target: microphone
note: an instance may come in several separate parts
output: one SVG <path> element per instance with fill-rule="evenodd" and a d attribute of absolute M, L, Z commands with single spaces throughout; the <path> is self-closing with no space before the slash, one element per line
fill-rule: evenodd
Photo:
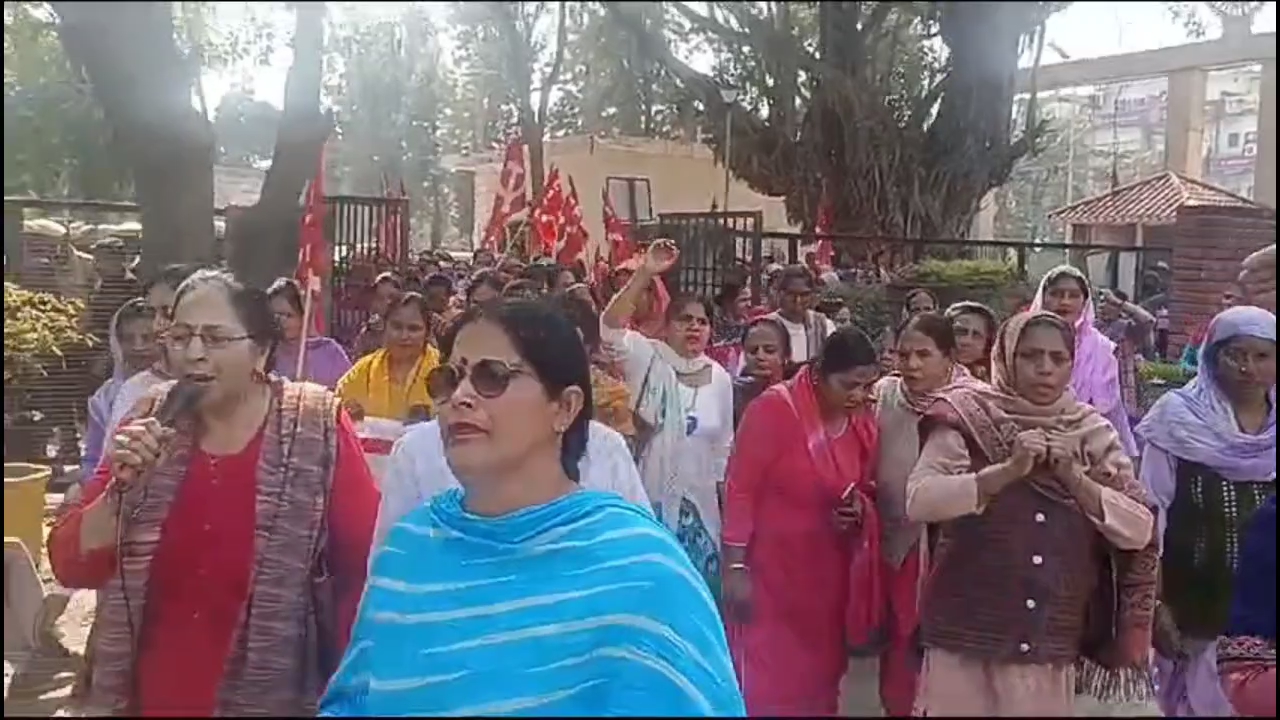
<path fill-rule="evenodd" d="M 173 429 L 178 421 L 193 414 L 197 406 L 203 397 L 206 388 L 201 384 L 183 377 L 170 390 L 154 415 L 159 424 L 166 428 Z"/>

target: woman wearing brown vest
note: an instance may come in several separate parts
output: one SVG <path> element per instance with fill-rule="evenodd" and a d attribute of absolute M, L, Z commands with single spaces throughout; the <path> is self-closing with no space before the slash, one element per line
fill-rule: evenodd
<path fill-rule="evenodd" d="M 219 271 L 200 271 L 181 284 L 175 297 L 173 322 L 164 335 L 168 357 L 181 382 L 159 385 L 118 429 L 93 480 L 49 534 L 52 570 L 64 586 L 99 590 L 86 711 L 93 715 L 303 715 L 313 713 L 320 693 L 343 649 L 363 586 L 379 496 L 350 423 L 331 392 L 314 384 L 284 382 L 264 374 L 277 333 L 266 296 Z M 183 410 L 165 400 L 191 397 Z"/>
<path fill-rule="evenodd" d="M 1157 570 L 1152 512 L 1112 426 L 1094 408 L 1076 401 L 1069 389 L 1075 343 L 1070 326 L 1051 313 L 1031 312 L 1013 316 L 998 332 L 992 360 L 992 386 L 972 385 L 951 389 L 927 411 L 922 429 L 926 436 L 920 459 L 908 481 L 907 513 L 910 520 L 942 524 L 921 614 L 921 637 L 926 650 L 916 709 L 926 714 L 960 716 L 1072 715 L 1074 708 L 1077 659 L 1085 656 L 1107 668 L 1144 670 L 1148 662 Z"/>

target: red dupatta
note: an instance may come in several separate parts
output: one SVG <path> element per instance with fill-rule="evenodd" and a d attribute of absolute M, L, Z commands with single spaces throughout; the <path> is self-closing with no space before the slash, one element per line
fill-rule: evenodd
<path fill-rule="evenodd" d="M 879 520 L 875 502 L 874 471 L 878 433 L 874 414 L 866 412 L 848 416 L 849 426 L 840 436 L 832 439 L 824 428 L 815 387 L 817 377 L 810 366 L 805 366 L 795 377 L 778 387 L 796 414 L 805 435 L 807 448 L 822 485 L 840 494 L 841 498 L 858 497 L 861 510 L 861 524 L 854 532 L 845 623 L 846 640 L 851 647 L 859 647 L 875 639 L 883 619 L 882 578 Z"/>

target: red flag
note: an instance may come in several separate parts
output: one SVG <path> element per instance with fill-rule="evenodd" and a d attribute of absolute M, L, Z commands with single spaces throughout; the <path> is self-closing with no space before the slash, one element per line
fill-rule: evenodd
<path fill-rule="evenodd" d="M 325 324 L 322 301 L 324 279 L 328 274 L 329 259 L 324 230 L 326 211 L 324 191 L 324 150 L 322 146 L 316 174 L 305 191 L 304 209 L 300 226 L 298 259 L 295 277 L 302 287 L 305 302 L 309 296 L 311 307 L 312 327 L 310 331 L 315 336 L 325 335 Z"/>
<path fill-rule="evenodd" d="M 521 139 L 517 136 L 510 140 L 506 148 L 502 169 L 499 178 L 499 187 L 494 197 L 491 213 L 481 243 L 481 248 L 496 252 L 504 251 L 507 234 L 507 225 L 513 217 L 526 210 L 528 205 L 524 145 Z"/>
<path fill-rule="evenodd" d="M 827 192 L 825 186 L 820 199 L 814 231 L 818 238 L 816 253 L 816 260 L 820 267 L 829 268 L 833 266 L 834 256 L 833 240 L 828 236 L 834 231 L 834 209 Z"/>
<path fill-rule="evenodd" d="M 557 263 L 567 266 L 572 264 L 584 255 L 587 245 L 589 234 L 585 226 L 581 204 L 572 175 L 568 176 L 569 191 L 564 208 L 564 224 L 563 241 L 557 256 Z"/>
<path fill-rule="evenodd" d="M 538 236 L 538 250 L 541 255 L 553 256 L 565 223 L 565 214 L 566 204 L 564 190 L 559 169 L 553 165 L 548 173 L 541 197 L 532 219 Z"/>
<path fill-rule="evenodd" d="M 636 251 L 629 239 L 629 224 L 617 216 L 606 187 L 602 191 L 603 220 L 606 242 L 609 249 L 609 260 L 615 266 L 629 259 Z"/>

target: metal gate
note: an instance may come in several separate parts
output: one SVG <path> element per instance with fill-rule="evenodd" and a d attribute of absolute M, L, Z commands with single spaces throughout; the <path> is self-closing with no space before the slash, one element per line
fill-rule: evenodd
<path fill-rule="evenodd" d="M 398 271 L 401 275 L 409 264 L 410 215 L 408 198 L 353 196 L 326 196 L 327 220 L 327 238 L 333 259 L 330 280 L 331 301 L 329 309 L 330 332 L 341 340 L 350 340 L 369 316 L 367 291 L 376 276 L 383 271 Z"/>
<path fill-rule="evenodd" d="M 740 265 L 748 272 L 753 284 L 758 284 L 758 280 L 762 253 L 762 213 L 758 211 L 732 211 L 728 212 L 689 212 L 660 214 L 655 236 L 669 238 L 675 242 L 680 251 L 679 263 L 666 275 L 667 284 L 680 292 L 710 298 L 718 292 L 735 267 Z M 752 287 L 758 295 L 759 287 Z"/>

